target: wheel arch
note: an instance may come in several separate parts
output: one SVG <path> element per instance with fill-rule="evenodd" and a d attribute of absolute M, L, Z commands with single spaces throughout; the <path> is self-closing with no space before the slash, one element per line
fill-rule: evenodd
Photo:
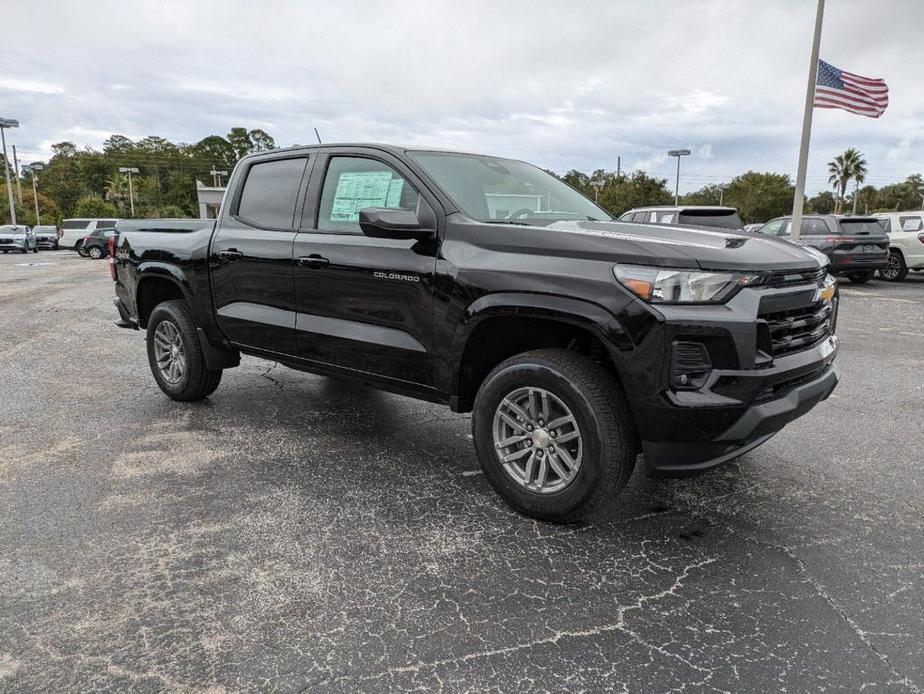
<path fill-rule="evenodd" d="M 169 266 L 159 266 L 143 268 L 136 286 L 135 297 L 139 326 L 145 327 L 152 311 L 160 303 L 171 300 L 183 300 L 187 302 L 192 310 L 193 306 L 188 288 Z"/>
<path fill-rule="evenodd" d="M 534 349 L 554 347 L 571 349 L 590 356 L 610 368 L 618 378 L 618 370 L 611 356 L 615 346 L 627 338 L 612 314 L 601 306 L 585 300 L 531 293 L 502 293 L 481 297 L 468 307 L 454 334 L 450 351 L 454 366 L 450 383 L 452 409 L 463 412 L 471 410 L 478 388 L 493 367 L 513 355 Z"/>

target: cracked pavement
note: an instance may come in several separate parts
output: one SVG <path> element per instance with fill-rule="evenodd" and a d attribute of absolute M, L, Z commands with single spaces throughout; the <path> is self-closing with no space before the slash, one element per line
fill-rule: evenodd
<path fill-rule="evenodd" d="M 922 692 L 924 686 L 924 273 L 913 273 L 905 284 L 844 285 L 840 322 L 842 382 L 831 399 L 740 460 L 698 478 L 651 481 L 636 473 L 614 509 L 590 525 L 561 527 L 528 520 L 507 509 L 477 470 L 467 415 L 246 357 L 206 403 L 176 404 L 160 394 L 148 370 L 141 333 L 117 329 L 106 264 L 63 252 L 0 258 L 0 691 L 381 692 L 385 691 L 857 691 Z"/>

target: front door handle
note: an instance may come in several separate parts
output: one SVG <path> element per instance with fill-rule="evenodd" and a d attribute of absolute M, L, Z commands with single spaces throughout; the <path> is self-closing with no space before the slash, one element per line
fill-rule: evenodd
<path fill-rule="evenodd" d="M 218 252 L 218 257 L 223 260 L 230 261 L 234 261 L 239 259 L 243 257 L 244 253 L 237 250 L 232 248 L 233 249 L 223 250 Z"/>
<path fill-rule="evenodd" d="M 330 262 L 328 259 L 323 257 L 318 254 L 312 254 L 308 256 L 299 257 L 297 260 L 299 266 L 315 269 L 323 268 L 329 266 Z"/>

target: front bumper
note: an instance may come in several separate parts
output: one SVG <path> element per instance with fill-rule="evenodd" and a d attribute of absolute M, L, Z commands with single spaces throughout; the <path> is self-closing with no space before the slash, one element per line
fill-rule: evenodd
<path fill-rule="evenodd" d="M 0 251 L 11 251 L 21 251 L 27 248 L 25 243 L 18 243 L 14 242 L 12 243 L 4 243 L 0 244 Z"/>
<path fill-rule="evenodd" d="M 678 476 L 703 470 L 732 459 L 756 447 L 829 396 L 838 383 L 838 372 L 833 363 L 839 349 L 835 332 L 839 295 L 824 299 L 822 287 L 810 284 L 789 287 L 744 289 L 723 306 L 661 306 L 644 308 L 658 317 L 649 323 L 643 338 L 636 338 L 630 355 L 613 353 L 622 382 L 632 407 L 648 474 L 659 476 Z M 692 382 L 681 379 L 677 357 L 680 345 L 699 344 L 709 357 L 705 370 L 696 369 Z"/>
<path fill-rule="evenodd" d="M 804 415 L 816 405 L 829 397 L 839 381 L 839 369 L 832 363 L 837 351 L 836 337 L 832 337 L 811 351 L 813 357 L 820 357 L 818 361 L 811 361 L 808 374 L 800 375 L 805 369 L 778 368 L 764 377 L 750 377 L 765 396 L 746 407 L 730 405 L 737 417 L 726 429 L 710 440 L 698 442 L 643 442 L 646 471 L 650 476 L 680 476 L 706 470 L 733 459 L 761 445 L 790 422 Z M 710 416 L 709 408 L 704 408 L 698 415 L 706 417 Z"/>

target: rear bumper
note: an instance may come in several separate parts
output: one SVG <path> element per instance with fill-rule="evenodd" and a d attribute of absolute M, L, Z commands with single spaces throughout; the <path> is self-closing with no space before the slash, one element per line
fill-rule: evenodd
<path fill-rule="evenodd" d="M 837 256 L 833 257 L 831 266 L 829 267 L 830 271 L 840 273 L 864 271 L 873 271 L 885 268 L 888 264 L 888 253 L 869 257 L 863 255 L 849 256 Z"/>

